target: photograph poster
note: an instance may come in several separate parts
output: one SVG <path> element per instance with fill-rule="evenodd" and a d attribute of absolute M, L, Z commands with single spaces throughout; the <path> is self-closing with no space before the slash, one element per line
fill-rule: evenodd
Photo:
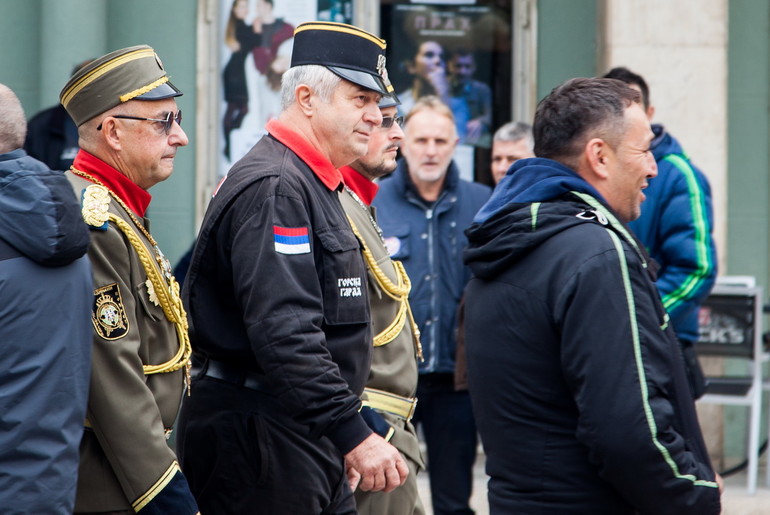
<path fill-rule="evenodd" d="M 454 114 L 459 143 L 455 159 L 464 177 L 472 179 L 477 154 L 489 151 L 493 132 L 500 117 L 507 117 L 510 112 L 510 92 L 510 42 L 499 48 L 500 33 L 510 41 L 510 15 L 503 17 L 490 5 L 450 3 L 426 3 L 382 4 L 381 16 L 383 37 L 388 41 L 387 53 L 388 73 L 401 102 L 400 112 L 405 115 L 419 98 L 426 95 L 437 95 L 449 106 Z M 499 81 L 496 75 L 501 73 L 506 79 L 506 91 L 500 104 L 493 90 Z M 496 113 L 502 106 L 505 113 Z"/>
<path fill-rule="evenodd" d="M 255 143 L 266 133 L 265 124 L 280 113 L 280 86 L 282 74 L 290 67 L 294 28 L 301 23 L 316 20 L 350 23 L 352 19 L 352 0 L 221 0 L 220 7 L 221 39 L 220 64 L 221 96 L 219 134 L 220 143 L 219 175 L 223 176 L 235 162 L 248 152 Z"/>

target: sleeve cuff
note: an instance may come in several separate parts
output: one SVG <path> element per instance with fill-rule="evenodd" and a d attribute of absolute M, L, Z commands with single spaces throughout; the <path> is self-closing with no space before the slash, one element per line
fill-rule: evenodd
<path fill-rule="evenodd" d="M 144 515 L 195 515 L 199 511 L 195 500 L 190 491 L 189 486 L 177 462 L 175 460 L 166 472 L 147 492 L 132 503 L 133 510 Z"/>
<path fill-rule="evenodd" d="M 360 413 L 356 413 L 355 416 L 351 417 L 329 431 L 326 435 L 339 450 L 343 456 L 349 452 L 358 445 L 373 432 L 366 423 Z"/>

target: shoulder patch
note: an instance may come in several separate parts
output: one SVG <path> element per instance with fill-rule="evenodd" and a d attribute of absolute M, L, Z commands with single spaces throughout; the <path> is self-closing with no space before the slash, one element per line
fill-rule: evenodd
<path fill-rule="evenodd" d="M 94 229 L 107 230 L 108 225 L 109 207 L 111 199 L 108 191 L 104 186 L 93 184 L 84 189 L 81 196 L 81 210 L 82 216 L 85 222 Z"/>
<path fill-rule="evenodd" d="M 291 228 L 274 225 L 274 247 L 276 252 L 290 255 L 311 253 L 310 247 L 308 227 Z"/>
<path fill-rule="evenodd" d="M 98 336 L 106 340 L 116 340 L 122 338 L 128 333 L 129 327 L 129 322 L 123 306 L 118 284 L 114 283 L 94 290 L 94 303 L 92 315 L 92 323 Z"/>

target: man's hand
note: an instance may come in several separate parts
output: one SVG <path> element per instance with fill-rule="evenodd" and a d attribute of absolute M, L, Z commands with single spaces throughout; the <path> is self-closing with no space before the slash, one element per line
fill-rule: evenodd
<path fill-rule="evenodd" d="M 409 473 L 408 468 L 397 449 L 378 435 L 373 433 L 347 454 L 345 456 L 346 471 L 349 483 L 354 492 L 357 486 L 364 491 L 377 491 L 390 492 L 404 483 Z"/>
<path fill-rule="evenodd" d="M 720 494 L 724 494 L 724 479 L 718 474 L 717 473 L 715 478 L 718 485 Z"/>

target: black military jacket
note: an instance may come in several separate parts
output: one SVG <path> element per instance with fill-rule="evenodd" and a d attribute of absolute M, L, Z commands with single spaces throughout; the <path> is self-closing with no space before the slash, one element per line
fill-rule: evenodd
<path fill-rule="evenodd" d="M 193 348 L 211 358 L 263 373 L 271 391 L 296 420 L 308 426 L 311 436 L 328 436 L 343 455 L 372 433 L 358 413 L 361 393 L 367 380 L 371 357 L 366 272 L 358 243 L 347 222 L 337 195 L 342 182 L 338 171 L 293 132 L 273 120 L 268 126 L 270 133 L 230 170 L 208 207 L 185 284 L 184 297 L 189 310 Z"/>

